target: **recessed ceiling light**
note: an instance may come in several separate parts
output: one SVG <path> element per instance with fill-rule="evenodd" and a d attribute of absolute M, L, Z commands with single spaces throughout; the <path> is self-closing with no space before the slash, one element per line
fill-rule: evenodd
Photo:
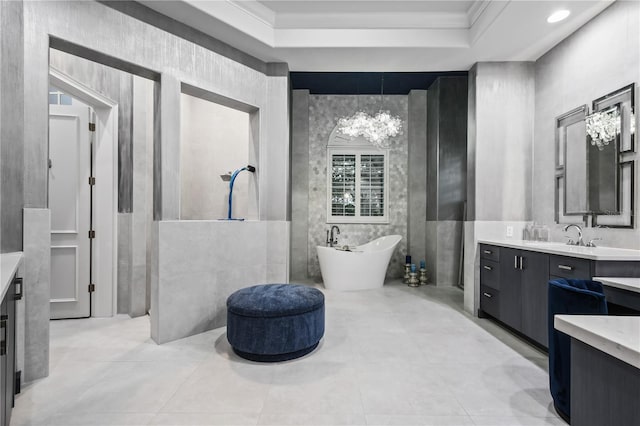
<path fill-rule="evenodd" d="M 570 15 L 570 11 L 568 10 L 558 10 L 550 15 L 547 19 L 548 24 L 549 23 L 555 23 L 561 21 L 565 19 Z"/>

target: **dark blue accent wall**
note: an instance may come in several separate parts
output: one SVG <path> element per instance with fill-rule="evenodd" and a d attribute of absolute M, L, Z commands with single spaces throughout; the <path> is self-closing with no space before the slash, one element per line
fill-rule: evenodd
<path fill-rule="evenodd" d="M 447 72 L 326 72 L 290 72 L 291 90 L 306 89 L 312 94 L 324 95 L 337 94 L 347 95 L 370 94 L 381 94 L 382 81 L 384 77 L 384 94 L 397 95 L 407 95 L 411 90 L 416 89 L 427 90 L 438 77 L 449 77 L 462 76 L 467 77 L 468 71 L 451 71 Z"/>

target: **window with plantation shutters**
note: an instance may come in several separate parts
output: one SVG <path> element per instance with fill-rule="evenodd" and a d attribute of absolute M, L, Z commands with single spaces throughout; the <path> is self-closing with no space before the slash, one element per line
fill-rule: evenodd
<path fill-rule="evenodd" d="M 388 223 L 388 207 L 387 184 L 388 177 L 387 156 L 387 150 L 369 149 L 358 149 L 338 147 L 328 147 L 328 193 L 327 202 L 328 223 Z"/>
<path fill-rule="evenodd" d="M 356 190 L 356 155 L 350 154 L 334 154 L 331 159 L 331 184 L 330 205 L 331 216 L 342 217 L 340 216 L 350 217 L 354 217 L 356 212 L 355 204 Z"/>

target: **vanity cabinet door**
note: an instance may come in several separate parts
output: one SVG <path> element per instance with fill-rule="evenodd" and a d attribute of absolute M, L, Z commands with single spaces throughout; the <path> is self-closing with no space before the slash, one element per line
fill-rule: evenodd
<path fill-rule="evenodd" d="M 522 298 L 522 333 L 543 346 L 548 347 L 547 311 L 548 309 L 548 292 L 549 268 L 548 255 L 541 253 L 521 251 L 522 261 L 522 278 L 521 282 Z"/>
<path fill-rule="evenodd" d="M 498 290 L 500 289 L 500 265 L 498 262 L 482 259 L 480 261 L 480 281 L 481 285 L 488 286 Z"/>
<path fill-rule="evenodd" d="M 521 250 L 506 248 L 500 248 L 500 301 L 499 312 L 500 310 L 499 320 L 513 328 L 519 331 L 521 330 L 522 304 L 521 280 L 522 272 L 519 268 L 520 262 Z"/>
<path fill-rule="evenodd" d="M 480 287 L 480 297 L 481 295 L 480 304 L 481 310 L 487 314 L 491 315 L 495 318 L 499 318 L 500 313 L 499 308 L 500 304 L 499 291 L 494 288 L 482 285 Z"/>
<path fill-rule="evenodd" d="M 0 306 L 0 387 L 1 391 L 0 406 L 0 426 L 9 426 L 9 419 L 6 394 L 9 381 L 7 375 L 7 365 L 6 346 L 7 334 L 6 336 L 8 314 L 7 316 L 7 298 L 4 298 Z"/>
<path fill-rule="evenodd" d="M 496 246 L 488 245 L 484 244 L 480 244 L 480 258 L 488 260 L 495 262 L 500 262 L 500 248 Z"/>
<path fill-rule="evenodd" d="M 15 302 L 14 298 L 15 290 L 15 284 L 11 283 L 9 287 L 0 307 L 0 322 L 1 326 L 0 333 L 0 356 L 1 382 L 2 394 L 0 420 L 1 426 L 9 426 L 11 417 L 12 408 L 14 403 L 15 363 Z"/>

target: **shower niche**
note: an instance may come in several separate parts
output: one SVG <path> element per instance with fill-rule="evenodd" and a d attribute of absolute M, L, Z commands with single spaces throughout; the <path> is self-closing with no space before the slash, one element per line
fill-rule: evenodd
<path fill-rule="evenodd" d="M 180 100 L 181 119 L 180 124 L 180 220 L 219 220 L 228 218 L 230 196 L 229 177 L 237 170 L 250 164 L 255 166 L 257 151 L 257 130 L 252 123 L 257 122 L 258 109 L 190 86 L 183 85 Z M 232 203 L 233 217 L 248 220 L 257 220 L 257 172 L 253 173 L 239 173 L 234 180 Z"/>

